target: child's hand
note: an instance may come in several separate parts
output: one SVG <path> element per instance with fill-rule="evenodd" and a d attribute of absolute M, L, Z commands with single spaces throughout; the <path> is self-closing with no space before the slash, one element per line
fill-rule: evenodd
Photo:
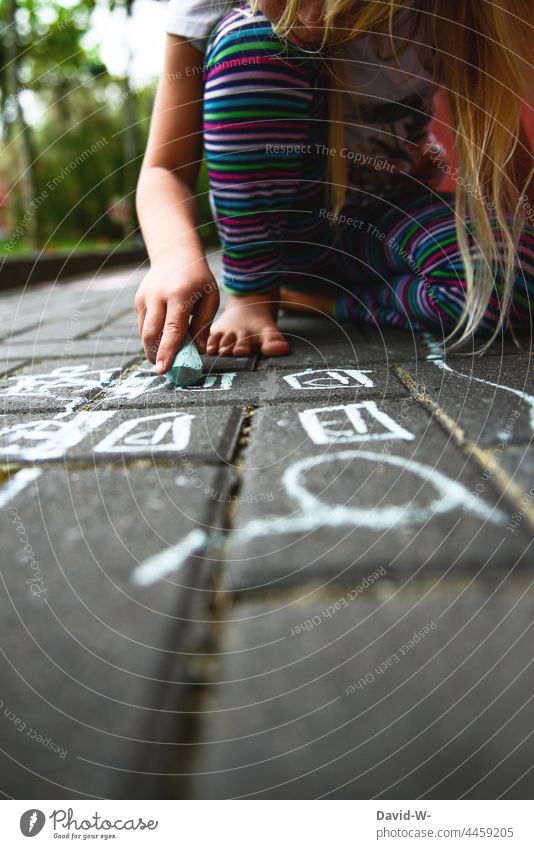
<path fill-rule="evenodd" d="M 153 264 L 138 288 L 135 299 L 139 329 L 147 358 L 156 365 L 157 370 L 161 375 L 170 368 L 177 352 L 181 346 L 188 326 L 200 353 L 205 353 L 211 323 L 218 308 L 220 297 L 217 283 L 206 262 L 202 259 L 188 264 L 167 261 Z M 193 318 L 189 326 L 190 314 Z"/>

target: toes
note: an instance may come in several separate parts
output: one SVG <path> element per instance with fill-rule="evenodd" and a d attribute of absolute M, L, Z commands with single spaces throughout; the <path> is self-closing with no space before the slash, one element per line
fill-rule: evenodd
<path fill-rule="evenodd" d="M 235 332 L 231 331 L 225 333 L 219 344 L 219 353 L 222 355 L 231 355 L 237 337 Z"/>
<path fill-rule="evenodd" d="M 260 349 L 262 354 L 269 357 L 278 356 L 282 356 L 290 353 L 290 347 L 288 342 L 280 332 L 276 331 L 269 331 L 262 334 Z"/>
<path fill-rule="evenodd" d="M 207 355 L 216 355 L 219 349 L 219 344 L 222 337 L 224 333 L 215 331 L 210 334 L 207 345 L 206 350 Z"/>
<path fill-rule="evenodd" d="M 234 356 L 245 356 L 250 354 L 252 349 L 252 344 L 250 335 L 242 333 L 238 335 L 236 342 L 234 346 L 233 351 Z"/>

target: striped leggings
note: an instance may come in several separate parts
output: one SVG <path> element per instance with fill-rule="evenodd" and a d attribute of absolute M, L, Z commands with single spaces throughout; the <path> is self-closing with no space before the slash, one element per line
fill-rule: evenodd
<path fill-rule="evenodd" d="M 280 41 L 263 15 L 246 16 L 238 9 L 224 16 L 211 35 L 206 58 L 204 106 L 204 137 L 212 203 L 223 250 L 224 288 L 237 295 L 273 292 L 281 287 L 310 292 L 336 291 L 334 312 L 337 318 L 385 324 L 415 330 L 452 331 L 461 313 L 465 296 L 465 273 L 456 235 L 453 194 L 438 193 L 406 178 L 395 193 L 352 200 L 336 219 L 327 201 L 328 82 L 322 60 Z M 530 323 L 534 296 L 534 228 L 525 227 L 518 249 L 513 301 L 508 322 L 515 327 Z M 496 274 L 494 293 L 479 329 L 488 332 L 494 327 L 499 315 L 499 280 Z"/>

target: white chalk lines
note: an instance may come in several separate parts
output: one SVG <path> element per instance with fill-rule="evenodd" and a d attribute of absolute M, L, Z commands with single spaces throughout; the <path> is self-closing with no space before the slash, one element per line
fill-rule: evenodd
<path fill-rule="evenodd" d="M 329 447 L 323 454 L 307 456 L 290 464 L 281 475 L 282 488 L 296 509 L 289 516 L 273 515 L 252 519 L 238 530 L 244 538 L 267 536 L 273 533 L 292 533 L 345 525 L 366 528 L 379 532 L 398 526 L 426 523 L 432 517 L 467 506 L 471 514 L 485 521 L 503 522 L 504 514 L 474 497 L 464 485 L 425 463 L 386 452 L 362 450 L 364 443 L 415 440 L 415 435 L 372 401 L 366 399 L 293 411 L 311 446 Z M 108 423 L 120 414 L 118 410 L 84 410 L 68 416 L 69 408 L 96 391 L 104 391 L 105 399 L 131 400 L 161 388 L 161 378 L 148 368 L 140 368 L 117 381 L 115 368 L 90 369 L 87 364 L 57 368 L 44 375 L 16 375 L 1 394 L 7 397 L 33 396 L 61 399 L 67 404 L 62 413 L 29 421 L 23 419 L 0 426 L 0 435 L 8 460 L 41 461 L 59 458 L 91 434 L 106 425 L 109 430 L 95 440 L 92 453 L 131 455 L 184 452 L 194 439 L 195 414 L 183 410 L 139 415 L 139 411 L 122 412 L 120 424 L 109 429 Z M 361 474 L 371 474 L 376 466 L 387 467 L 413 479 L 411 486 L 416 495 L 402 503 L 372 505 L 343 503 L 340 484 L 317 494 L 313 476 L 335 480 L 350 465 L 358 463 Z M 191 529 L 181 540 L 148 558 L 135 569 L 131 580 L 143 588 L 176 573 L 207 544 L 208 534 L 200 528 Z M 346 389 L 358 393 L 374 387 L 373 369 L 312 368 L 278 377 L 294 390 L 323 391 Z M 474 380 L 514 393 L 529 405 L 534 430 L 534 395 L 455 371 L 443 361 L 430 337 L 425 337 L 430 349 L 428 360 L 462 379 Z M 37 468 L 19 470 L 0 491 L 0 508 L 6 505 L 42 472 Z M 202 384 L 186 391 L 231 391 L 238 373 L 207 375 Z"/>

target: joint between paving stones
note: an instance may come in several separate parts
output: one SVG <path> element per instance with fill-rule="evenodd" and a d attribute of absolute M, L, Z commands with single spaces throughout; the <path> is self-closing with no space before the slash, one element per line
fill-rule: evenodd
<path fill-rule="evenodd" d="M 461 452 L 475 462 L 482 470 L 491 472 L 491 482 L 498 493 L 508 501 L 515 510 L 522 510 L 529 525 L 534 531 L 534 505 L 525 504 L 525 493 L 502 468 L 489 449 L 483 449 L 465 435 L 464 431 L 450 415 L 435 401 L 428 394 L 422 385 L 417 382 L 399 363 L 393 363 L 392 367 L 399 380 L 407 387 L 413 399 L 430 412 L 439 424 L 452 439 Z"/>

